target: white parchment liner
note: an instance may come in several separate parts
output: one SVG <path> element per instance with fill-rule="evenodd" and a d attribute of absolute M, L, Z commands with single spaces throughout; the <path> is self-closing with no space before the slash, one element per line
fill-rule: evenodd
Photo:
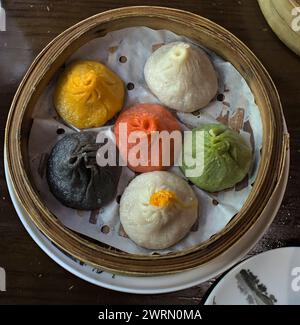
<path fill-rule="evenodd" d="M 221 230 L 236 215 L 243 205 L 249 194 L 256 176 L 259 163 L 263 132 L 260 113 L 250 89 L 245 81 L 233 65 L 207 50 L 219 75 L 219 97 L 212 102 L 207 108 L 195 113 L 177 113 L 178 118 L 186 127 L 191 128 L 198 126 L 204 123 L 223 123 L 238 131 L 252 146 L 254 155 L 253 164 L 249 177 L 232 189 L 213 194 L 201 190 L 195 186 L 192 186 L 199 200 L 200 205 L 199 220 L 187 237 L 176 245 L 169 249 L 159 251 L 161 254 L 183 250 L 203 242 Z M 57 79 L 57 75 L 51 82 L 36 104 L 33 116 L 33 123 L 29 140 L 29 154 L 33 178 L 40 195 L 45 204 L 58 218 L 65 226 L 77 232 L 127 252 L 139 254 L 153 254 L 153 251 L 139 247 L 125 236 L 119 221 L 119 199 L 128 183 L 135 177 L 135 173 L 124 166 L 119 184 L 117 196 L 111 203 L 97 211 L 79 211 L 68 208 L 59 203 L 50 192 L 46 178 L 46 163 L 51 150 L 58 140 L 65 135 L 74 131 L 66 126 L 58 117 L 53 105 L 53 92 Z M 90 59 L 101 61 L 118 74 L 124 81 L 126 85 L 131 82 L 135 88 L 127 91 L 125 107 L 140 103 L 159 102 L 157 98 L 149 91 L 143 77 L 144 64 L 153 51 L 161 45 L 169 42 L 181 40 L 191 42 L 187 39 L 165 30 L 155 31 L 145 27 L 135 27 L 112 32 L 101 38 L 94 39 L 75 52 L 67 63 L 76 59 Z M 183 177 L 178 167 L 173 167 L 171 171 Z M 101 128 L 104 132 L 111 133 L 110 126 Z"/>

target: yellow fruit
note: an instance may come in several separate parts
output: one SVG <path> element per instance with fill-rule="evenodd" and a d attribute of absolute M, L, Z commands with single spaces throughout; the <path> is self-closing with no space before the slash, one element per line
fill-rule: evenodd
<path fill-rule="evenodd" d="M 98 127 L 104 124 L 113 117 L 116 113 L 120 111 L 123 105 L 125 91 L 123 81 L 112 71 L 104 65 L 95 61 L 77 61 L 69 65 L 58 81 L 54 95 L 54 104 L 58 113 L 67 123 L 80 129 Z"/>

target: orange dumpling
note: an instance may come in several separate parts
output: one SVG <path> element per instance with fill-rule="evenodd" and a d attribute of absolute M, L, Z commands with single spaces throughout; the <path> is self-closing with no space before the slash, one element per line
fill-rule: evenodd
<path fill-rule="evenodd" d="M 112 71 L 104 65 L 95 61 L 77 61 L 69 65 L 61 76 L 56 87 L 54 95 L 54 103 L 58 113 L 67 123 L 80 129 L 98 127 L 104 124 L 113 117 L 116 113 L 120 111 L 123 105 L 125 91 L 123 81 Z"/>
<path fill-rule="evenodd" d="M 169 141 L 170 149 L 158 138 L 155 138 L 154 134 L 161 134 L 160 131 L 166 131 L 170 136 L 173 131 L 182 131 L 179 123 L 173 115 L 165 108 L 160 105 L 154 104 L 139 104 L 126 110 L 119 116 L 114 127 L 114 131 L 116 138 L 116 142 L 122 158 L 127 160 L 128 167 L 137 172 L 146 172 L 166 170 L 169 167 L 173 165 L 178 153 L 175 147 L 175 143 L 173 140 Z M 135 147 L 143 142 L 143 138 L 147 146 L 146 150 L 136 150 Z M 129 139 L 134 131 L 142 131 L 140 139 L 138 132 L 136 141 L 131 141 L 136 138 Z M 141 163 L 133 164 L 131 159 L 133 156 L 138 158 Z M 154 145 L 157 145 L 157 150 L 151 150 Z M 152 152 L 158 154 L 154 157 L 152 157 Z M 128 132 L 123 128 L 125 124 Z M 124 146 L 124 142 L 128 145 Z M 144 153 L 145 157 L 141 157 Z M 167 155 L 167 160 L 164 159 Z"/>

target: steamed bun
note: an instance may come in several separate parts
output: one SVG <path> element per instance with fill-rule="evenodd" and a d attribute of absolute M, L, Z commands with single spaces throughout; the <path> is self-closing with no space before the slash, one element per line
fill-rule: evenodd
<path fill-rule="evenodd" d="M 189 177 L 190 181 L 192 182 L 200 188 L 210 192 L 216 192 L 233 187 L 237 183 L 243 180 L 249 171 L 252 161 L 252 150 L 240 134 L 221 124 L 210 124 L 194 129 L 193 129 L 191 137 L 185 142 L 184 146 L 188 146 L 190 150 L 183 149 L 186 152 L 190 152 L 193 157 L 200 157 L 201 153 L 203 153 L 204 161 L 203 170 L 202 174 L 196 177 Z M 196 139 L 196 131 L 202 131 L 204 135 L 204 142 L 198 141 Z M 184 174 L 189 169 L 191 169 L 195 166 L 186 166 L 184 158 L 182 167 Z"/>
<path fill-rule="evenodd" d="M 49 187 L 52 193 L 63 205 L 80 210 L 96 210 L 105 205 L 115 197 L 122 168 L 118 166 L 111 166 L 99 167 L 96 161 L 96 155 L 97 151 L 102 145 L 96 143 L 96 139 L 97 133 L 88 131 L 83 133 L 80 132 L 64 136 L 53 148 L 48 160 L 47 169 L 47 179 Z"/>
<path fill-rule="evenodd" d="M 161 47 L 152 54 L 147 61 L 144 70 L 144 74 L 147 85 L 163 104 L 173 109 L 184 112 L 193 112 L 208 105 L 217 93 L 218 87 L 218 78 L 210 59 L 204 51 L 194 45 L 182 42 L 172 42 Z"/>
<path fill-rule="evenodd" d="M 129 168 L 136 172 L 147 172 L 164 170 L 173 165 L 179 153 L 173 141 L 170 144 L 169 156 L 167 157 L 169 161 L 169 166 L 164 166 L 163 161 L 164 163 L 163 147 L 162 142 L 153 141 L 151 134 L 155 132 L 167 131 L 169 135 L 174 131 L 181 131 L 180 125 L 176 118 L 165 108 L 163 106 L 156 104 L 138 104 L 122 112 L 118 118 L 114 127 L 114 131 L 116 138 L 116 143 L 119 148 L 121 156 L 128 159 L 130 151 L 138 144 L 139 140 L 135 141 L 134 143 L 130 142 L 130 133 L 143 131 L 148 145 L 147 156 L 144 164 L 140 163 L 134 166 L 127 161 Z M 158 146 L 158 164 L 153 164 L 151 160 L 152 156 L 151 150 L 154 145 Z M 121 123 L 127 125 L 127 134 L 125 134 L 119 126 Z M 120 144 L 120 139 L 128 141 L 125 149 Z"/>
<path fill-rule="evenodd" d="M 54 104 L 58 113 L 67 123 L 80 129 L 98 127 L 104 124 L 113 117 L 116 113 L 120 111 L 123 105 L 125 91 L 123 81 L 112 71 L 104 65 L 96 61 L 83 61 L 77 61 L 69 65 L 59 79 L 54 94 Z"/>
<path fill-rule="evenodd" d="M 177 243 L 187 235 L 198 218 L 198 200 L 192 189 L 184 179 L 174 174 L 163 171 L 157 171 L 139 175 L 131 182 L 125 190 L 120 203 L 120 219 L 124 229 L 127 234 L 137 245 L 150 249 L 165 249 Z"/>

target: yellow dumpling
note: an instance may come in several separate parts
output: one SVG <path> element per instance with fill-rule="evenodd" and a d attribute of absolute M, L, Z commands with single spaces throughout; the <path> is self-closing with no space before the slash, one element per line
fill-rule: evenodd
<path fill-rule="evenodd" d="M 83 61 L 75 61 L 67 68 L 58 81 L 54 95 L 54 104 L 59 115 L 68 123 L 80 129 L 98 127 L 104 124 L 113 117 L 116 113 L 120 111 L 123 105 L 125 91 L 123 81 L 112 71 L 104 65 L 95 61 Z"/>

